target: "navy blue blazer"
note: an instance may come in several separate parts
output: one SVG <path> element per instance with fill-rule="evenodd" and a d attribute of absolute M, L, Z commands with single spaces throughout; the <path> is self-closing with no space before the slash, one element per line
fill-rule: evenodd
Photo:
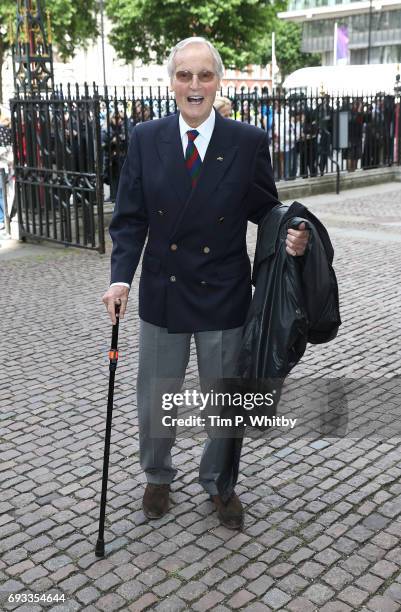
<path fill-rule="evenodd" d="M 111 282 L 132 282 L 146 240 L 139 290 L 139 315 L 144 321 L 167 328 L 171 333 L 229 329 L 243 325 L 251 299 L 251 270 L 246 243 L 247 220 L 258 223 L 278 202 L 272 170 L 266 133 L 259 128 L 221 117 L 216 111 L 215 126 L 196 187 L 192 190 L 189 175 L 185 165 L 177 115 L 138 124 L 133 131 L 120 179 L 115 208 L 110 227 L 113 244 L 111 259 Z"/>

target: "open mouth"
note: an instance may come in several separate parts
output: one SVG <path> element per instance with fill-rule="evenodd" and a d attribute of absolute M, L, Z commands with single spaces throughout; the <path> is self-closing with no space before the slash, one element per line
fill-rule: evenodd
<path fill-rule="evenodd" d="M 204 97 L 200 96 L 190 96 L 186 98 L 190 104 L 196 105 L 200 105 L 204 99 Z"/>

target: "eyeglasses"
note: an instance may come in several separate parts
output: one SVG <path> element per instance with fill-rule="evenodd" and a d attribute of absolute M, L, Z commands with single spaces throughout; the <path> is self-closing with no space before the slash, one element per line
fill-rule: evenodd
<path fill-rule="evenodd" d="M 180 70 L 175 73 L 175 77 L 179 82 L 184 83 L 188 83 L 192 82 L 193 76 L 197 76 L 200 83 L 207 83 L 212 81 L 215 77 L 215 73 L 211 71 L 207 70 L 203 70 L 198 73 L 193 73 L 187 70 Z"/>

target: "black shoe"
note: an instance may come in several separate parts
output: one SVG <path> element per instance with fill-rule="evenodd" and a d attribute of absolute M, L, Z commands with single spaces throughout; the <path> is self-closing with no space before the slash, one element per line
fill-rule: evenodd
<path fill-rule="evenodd" d="M 244 521 L 244 511 L 240 500 L 234 491 L 227 502 L 223 502 L 222 498 L 218 495 L 210 496 L 215 505 L 219 519 L 224 526 L 230 529 L 238 530 L 242 529 Z"/>
<path fill-rule="evenodd" d="M 169 498 L 170 484 L 154 484 L 148 483 L 145 490 L 142 502 L 143 511 L 146 517 L 150 520 L 162 518 L 167 513 L 169 506 Z"/>

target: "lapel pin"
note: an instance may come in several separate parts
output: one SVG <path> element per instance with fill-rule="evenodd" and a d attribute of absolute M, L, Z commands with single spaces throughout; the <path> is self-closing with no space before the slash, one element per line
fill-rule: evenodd
<path fill-rule="evenodd" d="M 221 161 L 219 162 L 223 161 L 223 157 L 219 156 L 218 158 L 217 156 L 217 161 Z"/>

